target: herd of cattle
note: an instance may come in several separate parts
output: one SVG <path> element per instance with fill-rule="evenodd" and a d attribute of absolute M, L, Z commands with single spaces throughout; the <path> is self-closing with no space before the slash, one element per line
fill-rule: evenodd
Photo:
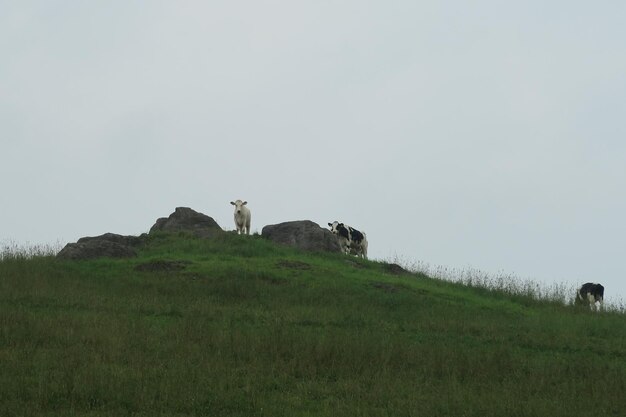
<path fill-rule="evenodd" d="M 368 244 L 366 234 L 343 223 L 335 221 L 328 224 L 332 233 L 337 237 L 342 253 L 354 255 L 367 259 L 367 252 Z M 578 290 L 576 296 L 576 304 L 581 304 L 588 305 L 593 311 L 602 308 L 604 295 L 604 288 L 601 284 L 595 283 L 585 283 Z M 237 200 L 229 203 L 235 207 L 234 216 L 235 226 L 238 234 L 250 234 L 251 216 L 251 212 L 247 206 L 247 201 Z"/>

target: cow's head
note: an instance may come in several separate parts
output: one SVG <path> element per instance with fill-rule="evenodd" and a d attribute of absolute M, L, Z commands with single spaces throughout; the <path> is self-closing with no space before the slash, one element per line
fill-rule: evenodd
<path fill-rule="evenodd" d="M 230 202 L 231 205 L 235 206 L 235 211 L 236 213 L 240 213 L 241 212 L 241 208 L 247 204 L 247 201 L 236 200 L 235 202 Z"/>
<path fill-rule="evenodd" d="M 335 234 L 338 234 L 339 232 L 339 228 L 344 226 L 343 223 L 340 223 L 336 221 L 332 222 L 334 223 L 328 223 L 328 226 L 330 226 L 330 231 Z"/>

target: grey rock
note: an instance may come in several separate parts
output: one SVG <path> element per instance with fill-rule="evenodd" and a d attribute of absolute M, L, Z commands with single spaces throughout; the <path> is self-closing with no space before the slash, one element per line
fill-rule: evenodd
<path fill-rule="evenodd" d="M 75 243 L 69 243 L 57 254 L 57 258 L 62 259 L 78 260 L 93 259 L 102 257 L 121 258 L 135 257 L 137 254 L 134 248 L 142 244 L 142 239 L 134 236 L 125 236 L 109 233 L 103 235 L 94 237 L 85 237 L 80 239 Z"/>
<path fill-rule="evenodd" d="M 262 227 L 262 236 L 274 242 L 291 246 L 307 251 L 316 251 L 337 252 L 341 251 L 336 237 L 328 230 L 309 220 L 293 221 Z"/>
<path fill-rule="evenodd" d="M 186 207 L 176 207 L 175 212 L 166 218 L 159 218 L 149 231 L 150 234 L 160 231 L 169 232 L 189 232 L 199 237 L 205 238 L 214 236 L 220 233 L 224 232 L 214 219 L 208 216 Z"/>
<path fill-rule="evenodd" d="M 124 258 L 137 256 L 136 248 L 142 245 L 149 235 L 143 234 L 139 236 L 125 236 L 111 233 L 107 233 L 100 236 L 80 238 L 76 243 L 69 243 L 57 254 L 57 258 L 77 260 L 103 257 Z M 156 231 L 176 232 L 185 231 L 190 232 L 199 237 L 210 237 L 223 232 L 217 223 L 210 217 L 185 207 L 179 207 L 167 218 L 159 218 L 150 230 L 150 234 Z"/>
<path fill-rule="evenodd" d="M 127 236 L 111 233 L 106 233 L 102 235 L 94 237 L 84 237 L 79 239 L 76 243 L 85 243 L 89 242 L 93 240 L 102 240 L 111 242 L 119 244 L 124 246 L 137 247 L 143 243 L 142 237 L 132 236 Z"/>

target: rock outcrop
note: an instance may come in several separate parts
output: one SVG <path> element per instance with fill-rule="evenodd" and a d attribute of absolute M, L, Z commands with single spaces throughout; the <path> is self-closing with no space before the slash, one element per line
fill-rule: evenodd
<path fill-rule="evenodd" d="M 57 258 L 74 260 L 91 259 L 102 257 L 125 258 L 137 256 L 136 248 L 142 245 L 146 238 L 145 234 L 139 237 L 135 236 L 125 236 L 111 233 L 107 233 L 101 236 L 80 238 L 76 243 L 69 243 L 57 254 Z M 159 218 L 150 230 L 150 234 L 157 231 L 174 232 L 189 232 L 201 238 L 211 237 L 224 232 L 218 224 L 210 217 L 186 207 L 179 207 L 167 218 Z"/>
<path fill-rule="evenodd" d="M 124 258 L 133 257 L 137 256 L 135 248 L 141 245 L 143 241 L 142 237 L 130 236 L 124 236 L 111 233 L 107 233 L 103 235 L 94 237 L 85 237 L 81 238 L 75 243 L 69 243 L 57 254 L 57 258 L 62 259 L 80 260 L 97 258 L 101 257 Z"/>
<path fill-rule="evenodd" d="M 211 237 L 224 232 L 214 219 L 208 216 L 186 207 L 178 207 L 168 218 L 159 218 L 151 228 L 149 232 L 151 234 L 158 231 L 173 232 L 189 232 L 198 237 L 204 238 Z"/>
<path fill-rule="evenodd" d="M 309 220 L 295 221 L 265 226 L 262 230 L 262 237 L 277 243 L 292 246 L 301 250 L 312 251 L 341 252 L 340 247 L 336 238 L 330 231 Z M 67 244 L 56 256 L 60 259 L 70 259 L 74 260 L 91 259 L 102 257 L 125 258 L 137 256 L 137 248 L 150 241 L 148 235 L 144 234 L 140 236 L 126 236 L 110 233 L 94 237 L 83 237 L 76 242 Z M 185 207 L 178 207 L 169 217 L 157 219 L 155 224 L 150 228 L 149 235 L 158 232 L 187 232 L 201 238 L 210 238 L 226 232 L 217 224 L 213 218 Z M 159 264 L 155 268 L 170 267 Z"/>
<path fill-rule="evenodd" d="M 330 231 L 309 220 L 302 221 L 292 221 L 263 227 L 262 232 L 262 236 L 274 242 L 295 247 L 302 250 L 313 251 L 340 252 L 340 247 L 336 238 Z"/>

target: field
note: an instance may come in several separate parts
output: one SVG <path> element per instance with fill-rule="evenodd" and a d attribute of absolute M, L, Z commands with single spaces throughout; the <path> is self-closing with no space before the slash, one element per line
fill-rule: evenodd
<path fill-rule="evenodd" d="M 626 416 L 626 316 L 617 310 L 597 313 L 524 294 L 507 293 L 430 278 L 423 274 L 401 274 L 389 265 L 333 254 L 306 254 L 268 242 L 257 236 L 246 237 L 228 234 L 212 240 L 165 234 L 152 236 L 136 258 L 123 260 L 61 261 L 48 254 L 10 254 L 0 261 L 0 416 L 551 416 Z"/>

